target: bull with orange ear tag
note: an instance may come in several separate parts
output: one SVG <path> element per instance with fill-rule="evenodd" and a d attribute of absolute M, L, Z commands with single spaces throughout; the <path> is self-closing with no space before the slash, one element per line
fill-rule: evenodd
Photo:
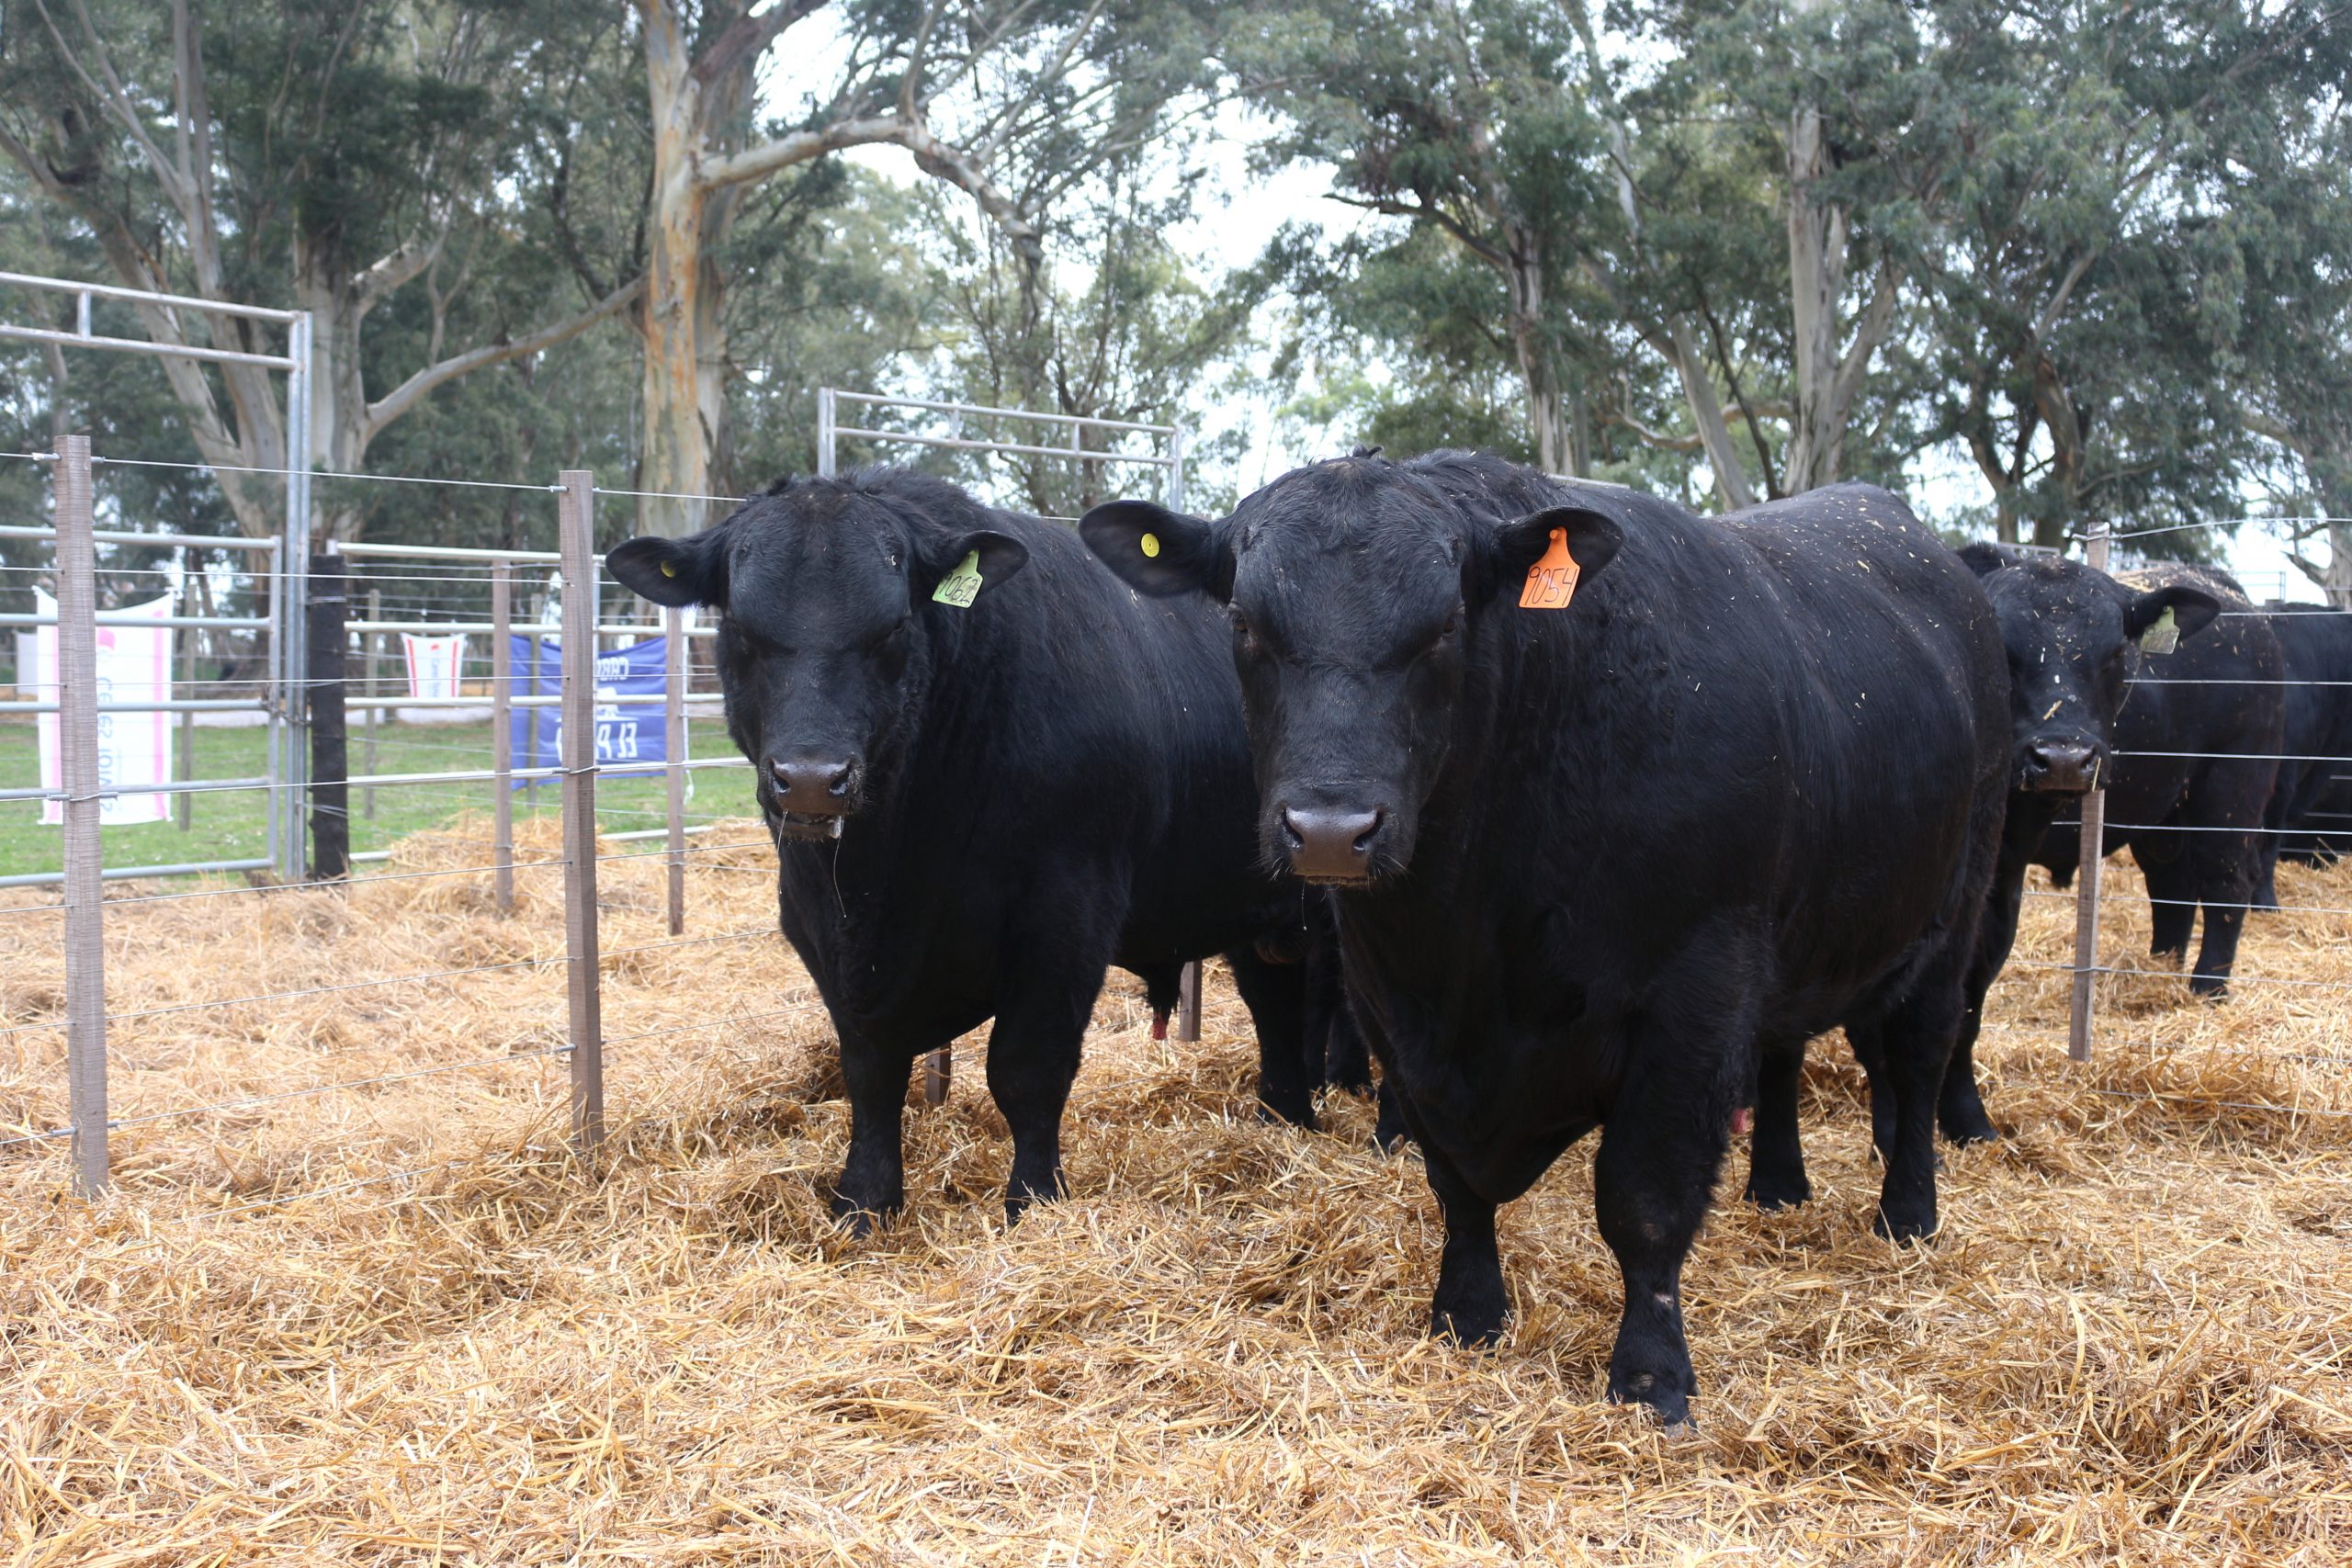
<path fill-rule="evenodd" d="M 1581 572 L 1567 550 L 1565 528 L 1551 528 L 1547 551 L 1529 569 L 1519 604 L 1521 608 L 1556 610 L 1568 607 Z"/>

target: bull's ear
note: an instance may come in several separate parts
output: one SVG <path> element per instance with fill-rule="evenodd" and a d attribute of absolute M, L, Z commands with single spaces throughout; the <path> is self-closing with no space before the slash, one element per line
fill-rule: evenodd
<path fill-rule="evenodd" d="M 2123 609 L 2126 638 L 2135 641 L 2170 608 L 2177 636 L 2185 638 L 2203 629 L 2218 616 L 2222 605 L 2213 596 L 2193 587 L 2177 584 L 2129 595 Z"/>
<path fill-rule="evenodd" d="M 1104 503 L 1091 509 L 1080 522 L 1080 534 L 1089 547 L 1129 586 L 1145 594 L 1162 597 L 1199 591 L 1223 602 L 1230 597 L 1234 568 L 1227 531 L 1220 525 L 1176 513 L 1148 501 L 1126 500 Z"/>
<path fill-rule="evenodd" d="M 2018 563 L 2020 558 L 1996 543 L 1985 541 L 1973 541 L 1960 547 L 1956 552 L 1980 579 Z"/>
<path fill-rule="evenodd" d="M 648 536 L 629 540 L 606 554 L 605 565 L 610 575 L 640 596 L 668 607 L 704 605 L 724 609 L 727 596 L 726 524 L 680 539 Z"/>
<path fill-rule="evenodd" d="M 1490 535 L 1488 547 L 1490 581 L 1487 592 L 1520 591 L 1529 572 L 1549 551 L 1554 533 L 1560 533 L 1568 554 L 1577 566 L 1579 582 L 1588 581 L 1610 564 L 1623 542 L 1623 530 L 1614 520 L 1579 505 L 1551 508 L 1496 527 Z"/>
<path fill-rule="evenodd" d="M 1019 571 L 1031 558 L 1027 547 L 1014 537 L 993 529 L 967 533 L 941 546 L 930 547 L 920 558 L 910 583 L 918 598 L 932 599 L 967 608 L 982 591 L 998 587 Z"/>

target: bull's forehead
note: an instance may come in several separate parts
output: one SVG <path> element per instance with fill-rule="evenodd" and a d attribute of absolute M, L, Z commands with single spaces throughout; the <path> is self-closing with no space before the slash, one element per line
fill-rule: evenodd
<path fill-rule="evenodd" d="M 2122 610 L 2111 587 L 2098 574 L 2074 562 L 2037 561 L 1995 573 L 1985 584 L 2007 642 L 2013 649 L 2047 649 L 2068 660 L 2105 654 L 2123 638 Z"/>
<path fill-rule="evenodd" d="M 812 505 L 798 498 L 775 498 L 775 502 L 741 521 L 730 547 L 729 615 L 745 627 L 775 642 L 808 647 L 853 638 L 902 616 L 908 606 L 902 536 L 892 519 L 876 507 Z"/>
<path fill-rule="evenodd" d="M 1405 486 L 1336 482 L 1353 476 L 1309 469 L 1253 496 L 1237 520 L 1234 601 L 1244 608 L 1295 623 L 1319 620 L 1322 607 L 1340 609 L 1351 623 L 1414 620 L 1445 613 L 1460 596 L 1464 542 L 1449 518 Z"/>

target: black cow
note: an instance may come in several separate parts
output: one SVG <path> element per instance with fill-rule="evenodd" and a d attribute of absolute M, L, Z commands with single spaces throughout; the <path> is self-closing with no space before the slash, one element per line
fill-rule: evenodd
<path fill-rule="evenodd" d="M 2315 817 L 2345 759 L 2352 759 L 2352 615 L 2323 605 L 2273 602 L 2265 606 L 2272 632 L 2279 641 L 2287 685 L 2281 759 L 2256 849 L 2257 868 L 2253 908 L 2276 910 L 2275 863 L 2282 853 L 2312 860 L 2324 852 L 2324 829 L 2342 826 Z"/>
<path fill-rule="evenodd" d="M 2198 911 L 2203 909 L 2206 928 L 2190 982 L 2194 994 L 2217 997 L 2226 989 L 2257 870 L 2257 841 L 2278 765 L 2285 721 L 2284 666 L 2278 637 L 2227 572 L 2178 563 L 2158 563 L 2117 576 L 2123 584 L 2144 591 L 2176 585 L 2197 590 L 2222 605 L 2215 626 L 2169 654 L 2148 658 L 2132 678 L 2115 728 L 2115 762 L 2106 786 L 2104 852 L 2129 847 L 2143 875 L 2152 905 L 2152 956 L 2177 964 L 2185 962 Z M 2069 884 L 2080 863 L 2080 829 L 2070 818 L 2052 828 L 2036 857 L 2061 887 Z"/>
<path fill-rule="evenodd" d="M 1878 1224 L 1900 1239 L 1934 1230 L 1934 1105 L 2000 823 L 2008 735 L 1999 632 L 1975 577 L 1884 491 L 1848 486 L 1713 521 L 1615 487 L 1557 480 L 1489 456 L 1441 452 L 1401 463 L 1362 455 L 1287 474 L 1215 525 L 1129 501 L 1094 509 L 1080 532 L 1124 578 L 1150 593 L 1196 591 L 1227 604 L 1261 794 L 1261 839 L 1305 877 L 1337 886 L 1347 983 L 1355 1015 L 1394 1086 L 1447 1224 L 1433 1326 L 1467 1342 L 1493 1341 L 1507 1317 L 1494 1219 L 1586 1131 L 1605 1126 L 1595 1166 L 1597 1219 L 1626 1282 L 1608 1391 L 1680 1420 L 1695 1385 L 1679 1307 L 1680 1271 L 1758 1057 L 1844 1021 L 1883 1036 L 1901 1113 Z"/>
<path fill-rule="evenodd" d="M 2023 557 L 1980 543 L 1958 552 L 1978 575 L 1998 619 L 2007 663 L 2010 725 L 2010 784 L 1996 868 L 1966 983 L 1966 1004 L 1939 1097 L 1938 1118 L 1945 1136 L 1956 1143 L 1993 1140 L 2000 1135 L 1984 1111 L 1972 1061 L 1984 996 L 2008 957 L 2018 929 L 2026 872 L 2058 816 L 2074 817 L 2082 797 L 2109 770 L 2117 717 L 2132 676 L 2146 661 L 2138 642 L 2172 612 L 2165 629 L 2180 637 L 2192 637 L 2212 623 L 2220 606 L 2211 595 L 2184 583 L 2144 590 L 2128 587 L 2089 566 L 2057 558 Z M 1759 1089 L 1749 1197 L 1771 1208 L 1810 1197 L 1798 1146 L 1796 1075 L 1775 1080 L 1769 1073 Z M 1890 1085 L 1867 1035 L 1852 1040 L 1871 1081 L 1874 1142 L 1883 1155 L 1894 1145 L 1894 1102 Z"/>
<path fill-rule="evenodd" d="M 1203 606 L 1143 602 L 1101 569 L 1069 528 L 982 505 L 951 483 L 885 468 L 842 478 L 783 481 L 706 533 L 628 541 L 607 558 L 612 575 L 650 600 L 719 609 L 718 660 L 730 735 L 755 769 L 757 798 L 777 840 L 781 925 L 814 977 L 836 1027 L 854 1122 L 833 1210 L 862 1230 L 903 1204 L 900 1116 L 912 1060 L 992 1017 L 986 1077 L 1014 1139 L 1007 1214 L 1063 1191 L 1058 1128 L 1090 1012 L 1110 963 L 1144 976 L 1157 1010 L 1168 1006 L 1181 963 L 1222 951 L 1261 1034 L 1262 1101 L 1290 1122 L 1313 1124 L 1303 1037 L 1303 965 L 1272 966 L 1253 950 L 1259 937 L 1300 924 L 1304 889 L 1262 869 L 1254 838 L 1257 803 L 1222 619 Z"/>

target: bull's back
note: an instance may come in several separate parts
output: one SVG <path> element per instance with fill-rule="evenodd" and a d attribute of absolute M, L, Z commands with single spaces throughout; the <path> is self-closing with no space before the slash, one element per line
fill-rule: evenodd
<path fill-rule="evenodd" d="M 1973 575 L 1892 496 L 1869 486 L 1840 486 L 1735 514 L 1723 524 L 1756 553 L 1761 578 L 1780 592 L 1791 654 L 1803 674 L 1778 692 L 1793 740 L 1797 807 L 1792 818 L 1792 859 L 1779 909 L 1784 977 L 1798 1011 L 1837 1012 L 1840 992 L 1867 983 L 1889 963 L 1891 948 L 1920 944 L 1973 915 L 1971 837 L 1997 830 L 2008 730 L 2006 662 L 1996 618 Z"/>

